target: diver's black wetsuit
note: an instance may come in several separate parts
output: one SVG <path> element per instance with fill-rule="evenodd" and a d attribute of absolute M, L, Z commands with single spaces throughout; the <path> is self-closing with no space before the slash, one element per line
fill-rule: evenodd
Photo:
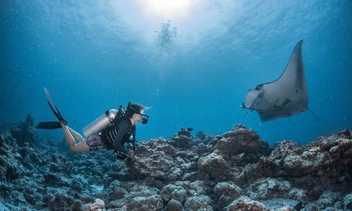
<path fill-rule="evenodd" d="M 127 150 L 125 149 L 124 145 L 126 142 L 130 142 L 134 143 L 135 141 L 135 131 L 136 127 L 132 124 L 129 118 L 125 118 L 116 126 L 117 125 L 112 125 L 102 131 L 102 133 L 100 136 L 106 149 L 114 149 L 118 152 L 121 152 L 127 154 Z M 130 140 L 131 135 L 133 135 L 133 140 Z"/>
<path fill-rule="evenodd" d="M 114 148 L 118 151 L 127 154 L 127 150 L 124 148 L 124 144 L 129 141 L 132 134 L 133 134 L 133 141 L 135 141 L 135 126 L 133 126 L 130 120 L 131 119 L 124 119 L 118 126 L 117 132 L 118 131 L 113 143 Z"/>

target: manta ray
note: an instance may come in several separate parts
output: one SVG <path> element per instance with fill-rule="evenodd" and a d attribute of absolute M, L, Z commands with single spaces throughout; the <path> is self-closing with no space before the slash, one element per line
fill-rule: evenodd
<path fill-rule="evenodd" d="M 303 39 L 296 44 L 290 59 L 282 75 L 275 81 L 258 85 L 250 89 L 242 105 L 243 108 L 254 110 L 258 113 L 262 122 L 290 116 L 304 112 L 308 109 L 308 96 L 304 68 L 302 53 L 302 49 Z"/>

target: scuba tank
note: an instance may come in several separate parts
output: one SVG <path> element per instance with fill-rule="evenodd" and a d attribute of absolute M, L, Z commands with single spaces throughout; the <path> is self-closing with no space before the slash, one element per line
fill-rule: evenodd
<path fill-rule="evenodd" d="M 121 105 L 118 110 L 114 109 L 107 110 L 104 114 L 95 120 L 84 128 L 83 129 L 83 133 L 85 137 L 87 137 L 93 134 L 97 134 L 107 127 L 113 123 L 115 117 L 119 118 L 120 117 L 124 115 L 124 109 Z"/>

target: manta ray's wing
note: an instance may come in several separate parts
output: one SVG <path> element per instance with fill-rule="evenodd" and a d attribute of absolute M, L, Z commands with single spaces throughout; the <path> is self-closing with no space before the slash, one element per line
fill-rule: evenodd
<path fill-rule="evenodd" d="M 258 111 L 261 121 L 266 121 L 289 116 L 304 112 L 308 109 L 308 99 L 302 54 L 302 48 L 303 40 L 300 40 L 294 49 L 290 59 L 282 75 L 276 80 L 272 82 L 259 85 L 249 90 L 245 100 L 242 107 Z"/>

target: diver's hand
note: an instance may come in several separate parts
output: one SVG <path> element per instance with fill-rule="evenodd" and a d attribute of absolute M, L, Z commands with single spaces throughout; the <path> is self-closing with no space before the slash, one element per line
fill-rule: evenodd
<path fill-rule="evenodd" d="M 115 150 L 115 154 L 117 158 L 118 159 L 123 160 L 128 157 L 127 156 L 125 153 L 117 151 L 118 150 Z"/>

